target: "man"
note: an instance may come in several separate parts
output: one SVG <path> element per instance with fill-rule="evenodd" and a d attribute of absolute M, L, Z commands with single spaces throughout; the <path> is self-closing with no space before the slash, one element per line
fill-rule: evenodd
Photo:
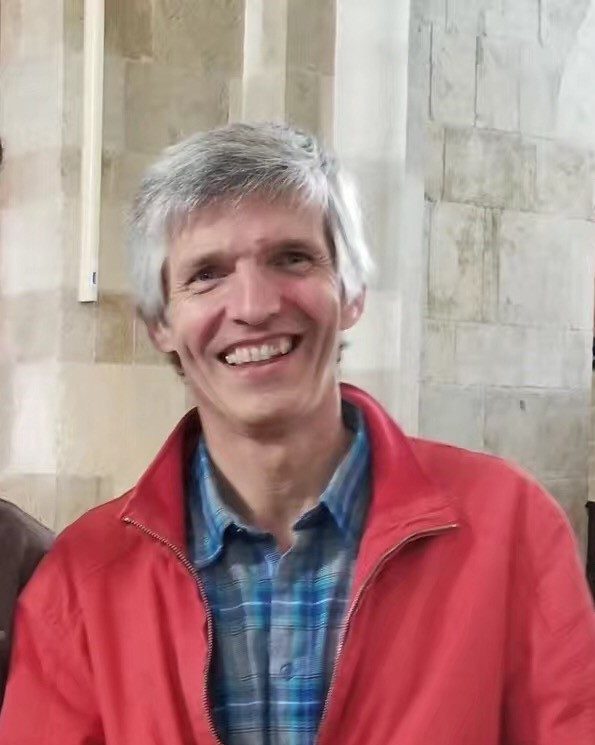
<path fill-rule="evenodd" d="M 197 409 L 185 417 L 132 492 L 87 514 L 63 534 L 19 605 L 17 651 L 0 728 L 2 745 L 294 744 L 351 745 L 592 745 L 595 740 L 595 618 L 569 529 L 558 507 L 533 481 L 497 458 L 406 437 L 378 404 L 362 391 L 338 383 L 340 335 L 361 315 L 370 261 L 353 193 L 338 165 L 311 137 L 279 125 L 234 125 L 196 136 L 166 152 L 144 179 L 134 207 L 131 225 L 132 266 L 139 307 L 155 345 L 174 360 L 196 400 Z"/>
<path fill-rule="evenodd" d="M 37 565 L 51 545 L 52 535 L 49 530 L 14 505 L 0 498 L 0 707 L 2 704 L 10 653 L 13 613 L 17 597 L 30 578 Z"/>

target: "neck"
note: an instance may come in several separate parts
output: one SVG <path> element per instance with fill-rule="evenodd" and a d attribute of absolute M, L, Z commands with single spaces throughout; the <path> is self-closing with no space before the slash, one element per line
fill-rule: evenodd
<path fill-rule="evenodd" d="M 306 421 L 293 422 L 291 427 L 275 430 L 275 436 L 229 429 L 203 418 L 203 430 L 209 452 L 218 472 L 222 498 L 245 522 L 274 536 L 280 549 L 287 550 L 293 542 L 292 526 L 299 517 L 315 505 L 348 447 L 351 437 L 342 420 L 339 391 L 324 406 Z"/>

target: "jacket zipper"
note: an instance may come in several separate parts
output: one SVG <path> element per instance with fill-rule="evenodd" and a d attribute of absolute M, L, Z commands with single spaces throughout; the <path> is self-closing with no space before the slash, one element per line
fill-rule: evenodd
<path fill-rule="evenodd" d="M 389 549 L 383 554 L 359 589 L 348 611 L 341 635 L 334 662 L 328 692 L 323 709 L 315 743 L 320 745 L 324 722 L 327 715 L 335 681 L 340 656 L 344 647 L 350 623 L 359 606 L 362 596 L 387 562 L 406 545 L 421 538 L 437 535 L 459 526 L 457 523 L 451 523 L 411 534 Z"/>
<path fill-rule="evenodd" d="M 204 676 L 203 703 L 207 716 L 210 731 L 215 741 L 218 745 L 223 745 L 218 736 L 214 725 L 209 707 L 208 696 L 208 680 L 207 678 L 212 659 L 213 643 L 213 625 L 211 613 L 207 601 L 205 591 L 199 576 L 193 565 L 179 548 L 142 524 L 128 517 L 122 517 L 123 522 L 135 526 L 147 535 L 158 541 L 163 545 L 170 549 L 176 557 L 189 572 L 195 581 L 205 609 L 207 621 L 207 635 L 208 647 L 207 662 Z"/>

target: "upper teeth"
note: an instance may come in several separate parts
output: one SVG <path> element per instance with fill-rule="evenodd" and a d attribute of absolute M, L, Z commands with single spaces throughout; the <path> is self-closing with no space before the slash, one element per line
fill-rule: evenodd
<path fill-rule="evenodd" d="M 237 365 L 252 362 L 264 361 L 273 357 L 287 354 L 290 350 L 292 345 L 289 337 L 284 337 L 274 342 L 266 343 L 261 345 L 249 347 L 244 346 L 236 348 L 231 352 L 225 355 L 225 361 L 231 365 Z"/>

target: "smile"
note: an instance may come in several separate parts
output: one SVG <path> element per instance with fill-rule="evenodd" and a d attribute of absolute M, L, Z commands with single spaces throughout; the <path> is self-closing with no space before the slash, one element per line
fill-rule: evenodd
<path fill-rule="evenodd" d="M 284 356 L 291 352 L 297 344 L 297 340 L 289 336 L 282 336 L 261 344 L 249 345 L 244 344 L 233 347 L 226 351 L 220 356 L 227 365 L 236 366 L 252 363 L 264 362 L 275 358 Z"/>

